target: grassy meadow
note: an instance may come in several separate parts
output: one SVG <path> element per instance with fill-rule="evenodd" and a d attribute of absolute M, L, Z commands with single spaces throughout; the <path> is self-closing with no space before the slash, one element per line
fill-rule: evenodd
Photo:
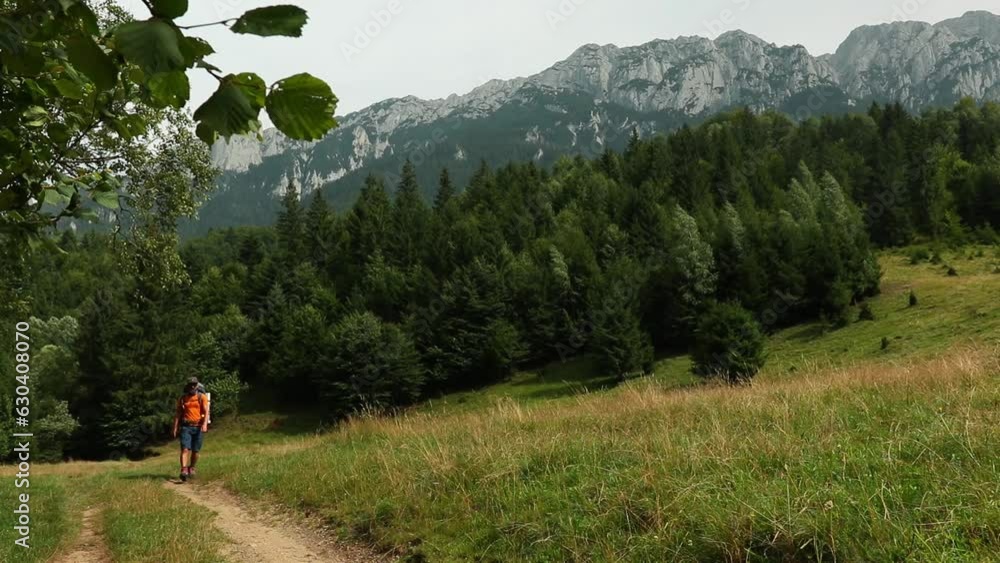
<path fill-rule="evenodd" d="M 662 358 L 652 376 L 615 387 L 585 359 L 520 374 L 501 385 L 431 401 L 393 418 L 363 417 L 318 435 L 313 419 L 260 412 L 225 421 L 208 435 L 200 477 L 246 496 L 327 521 L 344 535 L 418 561 L 1000 561 L 1000 263 L 1000 253 L 991 247 L 942 253 L 942 264 L 911 263 L 906 251 L 882 255 L 883 293 L 870 303 L 876 318 L 833 330 L 816 323 L 780 331 L 769 340 L 767 365 L 750 388 L 704 384 L 690 375 L 687 357 Z M 100 527 L 115 561 L 181 561 L 179 546 L 197 542 L 205 561 L 217 561 L 220 546 L 208 513 L 199 512 L 197 526 L 191 526 L 192 505 L 159 486 L 176 471 L 175 446 L 171 443 L 143 462 L 75 463 L 38 467 L 32 481 L 35 547 L 27 560 L 3 541 L 0 560 L 41 561 L 73 541 L 82 507 L 95 502 L 102 508 Z M 918 305 L 909 307 L 910 290 L 918 296 Z M 0 483 L 7 496 L 10 478 Z"/>
<path fill-rule="evenodd" d="M 1000 450 L 1000 368 L 997 256 L 992 248 L 943 255 L 960 276 L 950 277 L 944 264 L 911 264 L 907 253 L 884 254 L 884 293 L 871 303 L 876 318 L 832 331 L 818 323 L 781 331 L 771 339 L 769 363 L 752 388 L 701 386 L 689 374 L 688 358 L 665 358 L 654 376 L 602 393 L 584 393 L 611 385 L 584 360 L 523 374 L 487 390 L 450 396 L 393 419 L 361 419 L 320 438 L 255 455 L 222 455 L 206 466 L 205 475 L 239 493 L 323 516 L 348 534 L 413 557 L 434 560 L 562 560 L 794 561 L 873 560 L 1000 561 L 1000 474 L 996 452 Z M 918 306 L 909 307 L 910 290 L 918 295 Z"/>

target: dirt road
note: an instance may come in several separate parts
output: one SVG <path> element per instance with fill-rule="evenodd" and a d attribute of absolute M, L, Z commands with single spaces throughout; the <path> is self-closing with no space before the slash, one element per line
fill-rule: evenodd
<path fill-rule="evenodd" d="M 96 508 L 92 507 L 84 510 L 80 534 L 71 551 L 64 556 L 54 559 L 55 563 L 108 563 L 112 561 L 101 537 L 97 532 L 97 525 L 95 521 L 99 514 Z"/>
<path fill-rule="evenodd" d="M 164 486 L 191 501 L 216 513 L 214 524 L 232 542 L 222 551 L 227 560 L 242 563 L 298 562 L 337 563 L 365 563 L 387 560 L 361 548 L 341 545 L 280 517 L 264 517 L 256 515 L 242 505 L 236 497 L 217 487 L 165 482 Z"/>

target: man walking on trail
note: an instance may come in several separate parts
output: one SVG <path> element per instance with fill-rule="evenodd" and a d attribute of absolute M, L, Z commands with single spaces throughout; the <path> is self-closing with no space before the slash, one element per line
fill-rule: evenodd
<path fill-rule="evenodd" d="M 209 402 L 197 379 L 192 377 L 185 386 L 183 396 L 178 400 L 172 435 L 176 438 L 180 435 L 180 445 L 181 449 L 180 458 L 181 468 L 180 479 L 183 483 L 195 476 L 195 468 L 203 441 L 204 433 L 208 432 L 209 408 Z"/>

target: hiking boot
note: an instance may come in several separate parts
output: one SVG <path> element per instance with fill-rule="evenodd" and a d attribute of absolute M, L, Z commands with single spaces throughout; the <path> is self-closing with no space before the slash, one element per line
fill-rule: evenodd
<path fill-rule="evenodd" d="M 189 469 L 188 467 L 188 479 L 190 480 L 194 480 L 196 475 L 194 467 L 190 467 Z"/>
<path fill-rule="evenodd" d="M 188 470 L 185 468 L 181 470 L 180 476 L 180 480 L 181 482 L 185 482 L 187 481 L 189 476 L 188 474 Z"/>

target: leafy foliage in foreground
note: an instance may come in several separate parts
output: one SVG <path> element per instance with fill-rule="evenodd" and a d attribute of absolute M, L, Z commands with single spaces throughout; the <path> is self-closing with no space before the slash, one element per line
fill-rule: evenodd
<path fill-rule="evenodd" d="M 218 80 L 217 91 L 194 111 L 198 137 L 210 145 L 216 138 L 259 131 L 259 112 L 264 109 L 278 128 L 292 139 L 317 139 L 333 127 L 337 98 L 326 83 L 308 74 L 297 74 L 268 86 L 254 73 L 226 73 L 206 60 L 215 51 L 207 41 L 188 33 L 190 29 L 207 25 L 229 26 L 234 32 L 266 36 L 300 36 L 307 19 L 304 9 L 287 5 L 252 9 L 236 19 L 184 27 L 174 21 L 186 14 L 189 2 L 177 0 L 146 1 L 151 17 L 137 21 L 111 1 L 58 0 L 22 1 L 4 0 L 0 2 L 0 235 L 12 237 L 15 243 L 39 242 L 38 232 L 65 217 L 94 220 L 98 217 L 87 201 L 115 210 L 129 191 L 120 181 L 129 174 L 130 154 L 147 145 L 167 110 L 182 110 L 190 99 L 189 71 L 205 71 Z"/>

